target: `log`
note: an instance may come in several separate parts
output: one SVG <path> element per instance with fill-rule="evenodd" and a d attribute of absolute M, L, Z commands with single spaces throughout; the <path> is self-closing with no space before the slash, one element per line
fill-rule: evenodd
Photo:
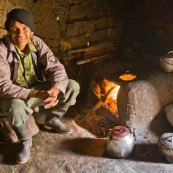
<path fill-rule="evenodd" d="M 99 56 L 104 54 L 113 53 L 114 51 L 114 54 L 117 50 L 117 48 L 115 47 L 113 48 L 108 48 L 104 49 L 106 48 L 101 49 L 98 51 L 89 51 L 85 53 L 87 57 Z"/>
<path fill-rule="evenodd" d="M 88 51 L 84 53 L 69 54 L 67 55 L 63 58 L 65 61 L 76 59 L 82 58 L 86 55 L 87 58 L 90 58 L 103 55 L 103 54 L 114 53 L 118 50 L 117 49 L 116 47 L 106 48 L 102 47 L 104 48 L 97 50 L 99 49 L 95 50 Z"/>
<path fill-rule="evenodd" d="M 113 58 L 115 56 L 112 54 L 106 54 L 101 56 L 89 58 L 87 59 L 82 59 L 84 60 L 77 61 L 77 65 L 80 65 L 90 62 L 103 59 L 108 58 L 106 59 L 110 58 Z"/>
<path fill-rule="evenodd" d="M 80 55 L 82 54 L 71 54 L 66 56 L 62 59 L 66 61 L 76 59 L 85 57 L 84 56 L 84 54 Z"/>
<path fill-rule="evenodd" d="M 11 125 L 6 118 L 0 118 L 0 130 L 3 134 L 6 141 L 9 142 L 17 142 L 18 140 L 18 138 L 16 134 Z"/>
<path fill-rule="evenodd" d="M 83 48 L 75 50 L 70 50 L 69 49 L 68 54 L 81 53 L 91 51 L 98 51 L 96 50 L 100 49 L 100 47 L 86 47 L 88 48 Z"/>
<path fill-rule="evenodd" d="M 3 133 L 5 140 L 4 142 L 13 142 L 11 143 L 18 142 L 19 140 L 17 133 L 14 130 L 12 126 L 9 122 L 6 117 L 1 117 L 0 120 L 0 131 Z M 35 119 L 33 115 L 30 115 L 28 118 L 28 120 L 27 127 L 26 127 L 28 132 L 32 135 L 30 136 L 33 136 L 39 132 L 39 129 L 36 123 Z M 39 111 L 40 110 L 36 110 L 37 108 L 36 106 L 35 111 Z"/>
<path fill-rule="evenodd" d="M 73 50 L 69 50 L 68 53 L 69 54 L 79 53 L 93 51 L 98 51 L 100 49 L 101 50 L 105 48 L 106 49 L 107 48 L 111 48 L 115 47 L 115 43 L 117 43 L 112 41 L 108 41 L 106 42 L 105 42 L 95 45 L 84 48 Z"/>

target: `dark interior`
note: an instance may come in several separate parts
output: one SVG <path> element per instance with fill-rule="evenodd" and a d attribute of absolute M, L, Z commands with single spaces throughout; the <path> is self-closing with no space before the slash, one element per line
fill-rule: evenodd
<path fill-rule="evenodd" d="M 2 172 L 28 172 L 32 173 L 39 172 L 55 172 L 70 173 L 77 172 L 81 173 L 122 172 L 128 173 L 135 172 L 164 172 L 169 173 L 173 171 L 172 165 L 168 164 L 164 158 L 158 153 L 156 141 L 163 132 L 172 131 L 172 128 L 167 121 L 162 107 L 158 115 L 153 118 L 151 124 L 154 131 L 151 132 L 148 124 L 143 128 L 144 123 L 139 124 L 140 129 L 137 134 L 139 136 L 133 155 L 128 159 L 119 160 L 111 158 L 105 151 L 105 141 L 109 131 L 113 127 L 119 124 L 119 118 L 116 99 L 110 102 L 105 102 L 109 95 L 111 86 L 119 85 L 121 89 L 132 81 L 123 81 L 119 77 L 124 74 L 132 74 L 136 76 L 135 81 L 147 79 L 155 72 L 162 72 L 160 65 L 160 57 L 173 49 L 173 0 L 167 0 L 90 0 L 37 0 L 27 1 L 17 0 L 9 1 L 3 0 L 0 4 L 0 36 L 7 33 L 4 28 L 5 17 L 7 12 L 14 8 L 25 8 L 31 11 L 33 15 L 36 28 L 35 34 L 42 38 L 64 65 L 70 78 L 79 82 L 81 91 L 77 99 L 76 105 L 71 107 L 65 116 L 65 121 L 74 127 L 74 133 L 71 135 L 63 136 L 52 133 L 48 133 L 41 128 L 40 132 L 34 139 L 32 151 L 32 160 L 26 165 L 15 165 L 13 161 L 15 156 L 16 147 L 18 144 L 13 145 L 4 143 L 2 136 L 0 147 L 0 157 Z M 109 90 L 103 89 L 108 81 Z M 96 89 L 100 89 L 101 92 L 98 94 Z M 43 123 L 40 115 L 40 122 Z"/>

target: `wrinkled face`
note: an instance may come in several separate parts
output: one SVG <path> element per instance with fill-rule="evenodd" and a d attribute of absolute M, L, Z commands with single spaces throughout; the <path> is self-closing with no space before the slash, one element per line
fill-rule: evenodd
<path fill-rule="evenodd" d="M 8 33 L 10 36 L 15 45 L 19 48 L 20 51 L 23 51 L 28 43 L 33 34 L 33 33 L 30 28 L 23 24 L 17 21 L 12 21 L 10 25 Z"/>

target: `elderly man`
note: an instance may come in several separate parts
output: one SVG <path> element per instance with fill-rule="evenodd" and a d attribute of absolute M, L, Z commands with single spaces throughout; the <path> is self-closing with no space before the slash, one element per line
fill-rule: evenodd
<path fill-rule="evenodd" d="M 34 35 L 34 25 L 32 15 L 30 12 L 24 9 L 14 9 L 8 13 L 6 18 L 5 27 L 8 33 L 9 34 L 0 39 L 0 91 L 0 109 L 11 123 L 21 142 L 22 146 L 16 157 L 17 163 L 23 163 L 27 162 L 30 156 L 30 148 L 32 144 L 32 137 L 39 131 L 32 129 L 32 132 L 28 130 L 30 117 L 32 115 L 34 107 L 43 106 L 47 115 L 45 120 L 44 127 L 48 129 L 53 129 L 60 133 L 71 133 L 73 129 L 68 127 L 60 121 L 60 119 L 68 109 L 70 105 L 74 105 L 76 101 L 76 98 L 79 92 L 79 84 L 73 80 L 68 79 L 64 66 L 60 63 L 46 44 L 41 39 Z"/>

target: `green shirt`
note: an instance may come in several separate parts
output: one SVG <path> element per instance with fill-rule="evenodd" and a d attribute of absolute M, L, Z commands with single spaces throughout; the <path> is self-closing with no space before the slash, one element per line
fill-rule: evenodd
<path fill-rule="evenodd" d="M 17 55 L 18 53 L 18 58 L 20 59 L 18 73 L 17 79 L 16 81 L 18 85 L 26 87 L 24 86 L 30 86 L 36 82 L 37 81 L 37 77 L 34 70 L 34 64 L 33 64 L 31 52 L 33 51 L 35 52 L 37 51 L 33 43 L 31 41 L 28 43 L 29 49 L 29 53 L 27 54 L 25 54 L 22 52 L 16 47 Z"/>

